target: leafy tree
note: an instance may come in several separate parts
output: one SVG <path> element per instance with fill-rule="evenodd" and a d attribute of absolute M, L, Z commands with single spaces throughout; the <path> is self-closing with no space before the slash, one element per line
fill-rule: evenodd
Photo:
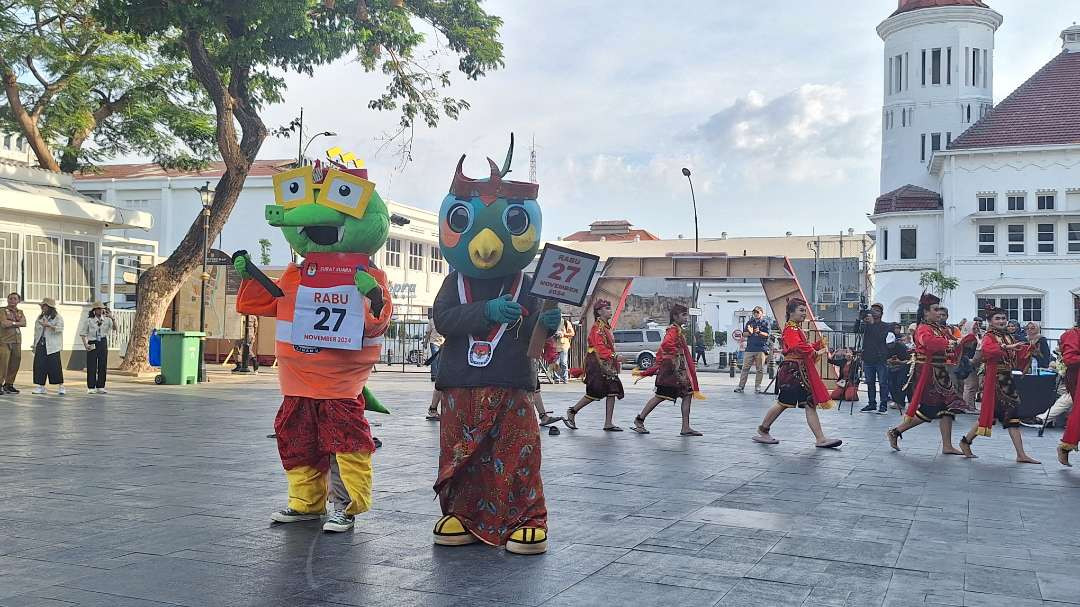
<path fill-rule="evenodd" d="M 0 108 L 0 128 L 22 132 L 41 167 L 50 170 L 71 172 L 106 158 L 124 154 L 150 156 L 163 165 L 188 167 L 201 163 L 213 150 L 214 121 L 207 100 L 190 76 L 186 63 L 163 55 L 160 48 L 169 41 L 163 38 L 140 39 L 132 34 L 107 32 L 91 12 L 98 3 L 93 0 L 0 0 L 0 75 L 5 93 Z"/>
<path fill-rule="evenodd" d="M 714 332 L 714 337 L 715 341 L 718 345 L 722 347 L 726 345 L 728 340 L 728 336 L 727 331 L 719 330 Z"/>
<path fill-rule="evenodd" d="M 262 237 L 258 242 L 260 249 L 260 263 L 263 265 L 270 265 L 272 260 L 271 257 L 271 240 Z"/>
<path fill-rule="evenodd" d="M 714 347 L 715 343 L 714 331 L 710 323 L 706 320 L 704 328 L 703 343 L 707 349 L 711 349 Z"/>
<path fill-rule="evenodd" d="M 928 271 L 920 274 L 919 284 L 924 288 L 933 291 L 944 299 L 946 295 L 956 289 L 959 283 L 955 277 L 948 276 L 939 271 Z"/>
<path fill-rule="evenodd" d="M 216 144 L 227 169 L 216 185 L 209 223 L 209 239 L 215 238 L 229 217 L 252 164 L 269 132 L 260 114 L 266 103 L 281 102 L 286 91 L 284 71 L 312 75 L 316 67 L 342 59 L 355 59 L 362 70 L 382 72 L 390 82 L 368 102 L 368 109 L 400 111 L 399 132 L 408 143 L 413 128 L 418 122 L 434 128 L 443 116 L 455 118 L 470 105 L 465 101 L 442 95 L 442 90 L 450 84 L 452 72 L 431 64 L 438 59 L 424 50 L 427 36 L 415 28 L 421 25 L 438 36 L 436 47 L 457 57 L 457 69 L 471 80 L 503 65 L 502 47 L 497 34 L 502 20 L 483 11 L 478 0 L 244 0 L 100 0 L 97 15 L 113 32 L 138 35 L 142 41 L 168 36 L 173 41 L 160 49 L 167 57 L 188 62 L 194 78 L 213 103 L 216 114 Z M 143 273 L 139 283 L 139 303 L 124 370 L 144 368 L 150 330 L 162 321 L 168 303 L 199 263 L 203 236 L 199 217 L 169 259 Z"/>

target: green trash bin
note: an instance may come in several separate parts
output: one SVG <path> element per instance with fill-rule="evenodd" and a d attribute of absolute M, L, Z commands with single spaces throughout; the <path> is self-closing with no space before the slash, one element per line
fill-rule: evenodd
<path fill-rule="evenodd" d="M 198 362 L 200 341 L 206 334 L 202 332 L 192 331 L 176 331 L 169 329 L 158 329 L 157 334 L 161 340 L 161 374 L 155 377 L 155 383 L 172 385 L 193 384 L 197 382 L 198 374 Z"/>

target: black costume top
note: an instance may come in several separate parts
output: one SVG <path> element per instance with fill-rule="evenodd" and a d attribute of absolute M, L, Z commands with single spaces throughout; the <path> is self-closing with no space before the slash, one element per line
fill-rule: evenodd
<path fill-rule="evenodd" d="M 528 347 L 540 306 L 536 299 L 528 294 L 531 284 L 530 278 L 523 274 L 519 295 L 516 300 L 527 312 L 518 324 L 509 325 L 494 350 L 489 364 L 483 368 L 469 365 L 470 334 L 476 340 L 486 340 L 498 326 L 486 317 L 486 303 L 512 290 L 516 275 L 489 279 L 463 278 L 468 282 L 472 297 L 470 303 L 461 303 L 457 271 L 447 275 L 434 302 L 433 314 L 436 330 L 446 338 L 439 356 L 439 370 L 435 387 L 439 390 L 448 388 L 499 387 L 534 390 L 536 386 L 536 372 L 527 355 Z"/>

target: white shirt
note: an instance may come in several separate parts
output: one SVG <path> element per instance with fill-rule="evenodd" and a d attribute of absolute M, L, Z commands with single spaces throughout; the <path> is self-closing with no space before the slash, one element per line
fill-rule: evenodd
<path fill-rule="evenodd" d="M 113 322 L 111 318 L 104 316 L 99 317 L 87 317 L 80 332 L 80 336 L 85 337 L 87 341 L 95 342 L 109 337 L 113 329 Z"/>

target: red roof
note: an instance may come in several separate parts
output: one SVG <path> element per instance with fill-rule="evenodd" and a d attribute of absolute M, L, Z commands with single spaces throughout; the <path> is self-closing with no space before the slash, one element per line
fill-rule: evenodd
<path fill-rule="evenodd" d="M 900 0 L 898 8 L 891 16 L 922 9 L 930 8 L 954 6 L 968 6 L 984 8 L 991 8 L 981 0 Z"/>
<path fill-rule="evenodd" d="M 963 149 L 1039 145 L 1063 145 L 1080 144 L 1080 52 L 1064 52 L 1059 54 L 973 126 L 952 142 L 948 149 Z"/>
<path fill-rule="evenodd" d="M 943 208 L 942 196 L 936 192 L 920 187 L 909 184 L 888 193 L 884 194 L 877 198 L 874 213 L 879 214 L 894 212 L 931 210 L 939 210 Z"/>
<path fill-rule="evenodd" d="M 647 240 L 659 240 L 659 237 L 646 230 L 640 229 L 631 229 L 627 232 L 612 234 L 596 234 L 588 230 L 579 231 L 562 238 L 566 241 L 577 241 L 582 242 L 606 240 L 607 241 L 624 241 Z"/>
<path fill-rule="evenodd" d="M 155 163 L 100 165 L 86 172 L 79 173 L 74 176 L 78 180 L 125 179 L 194 177 L 201 178 L 217 178 L 223 176 L 225 169 L 225 162 L 212 162 L 205 169 L 198 171 L 165 170 Z M 279 160 L 255 160 L 248 174 L 249 177 L 264 177 L 271 176 L 294 167 L 295 160 Z"/>

